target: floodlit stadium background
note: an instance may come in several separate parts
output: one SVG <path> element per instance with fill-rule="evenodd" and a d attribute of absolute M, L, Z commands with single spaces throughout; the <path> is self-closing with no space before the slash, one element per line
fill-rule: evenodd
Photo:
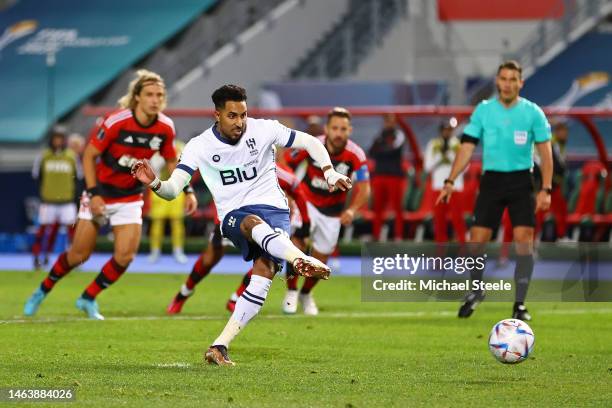
<path fill-rule="evenodd" d="M 0 402 L 6 386 L 73 387 L 78 401 L 93 406 L 123 405 L 266 406 L 464 406 L 480 400 L 485 405 L 610 406 L 609 368 L 611 325 L 609 303 L 568 303 L 560 300 L 610 300 L 588 296 L 591 284 L 609 289 L 612 216 L 612 76 L 612 0 L 549 0 L 527 1 L 453 0 L 0 0 L 0 303 L 0 341 L 6 354 L 0 358 Z M 166 316 L 166 306 L 185 279 L 215 225 L 212 197 L 201 180 L 195 183 L 200 208 L 185 220 L 187 263 L 173 258 L 170 229 L 167 225 L 160 259 L 150 261 L 150 197 L 146 197 L 141 247 L 126 276 L 101 296 L 106 322 L 88 322 L 74 307 L 74 299 L 111 256 L 114 236 L 103 227 L 93 256 L 63 281 L 35 318 L 23 317 L 24 302 L 68 243 L 66 228 L 60 228 L 47 267 L 34 271 L 31 251 L 39 225 L 39 183 L 31 177 L 33 163 L 47 144 L 50 130 L 60 128 L 88 139 L 97 118 L 113 110 L 138 68 L 159 72 L 167 84 L 168 114 L 175 122 L 178 139 L 185 142 L 213 124 L 211 91 L 226 83 L 237 83 L 247 89 L 250 116 L 273 118 L 299 130 L 316 129 L 332 106 L 344 106 L 353 113 L 353 140 L 367 152 L 381 133 L 385 116 L 394 116 L 397 130 L 405 136 L 401 167 L 407 187 L 401 199 L 401 239 L 394 239 L 395 214 L 386 210 L 380 240 L 389 248 L 419 254 L 423 247 L 436 250 L 433 216 L 436 194 L 424 165 L 425 147 L 438 136 L 441 124 L 458 123 L 453 135 L 460 136 L 476 103 L 495 94 L 494 78 L 499 63 L 510 58 L 522 63 L 525 82 L 521 95 L 542 106 L 552 125 L 566 124 L 570 135 L 565 150 L 567 171 L 559 190 L 568 210 L 562 215 L 566 228 L 559 234 L 559 212 L 538 216 L 538 257 L 532 293 L 545 293 L 530 307 L 536 339 L 535 357 L 517 367 L 501 366 L 488 355 L 487 336 L 494 323 L 510 315 L 510 302 L 490 296 L 470 320 L 457 320 L 457 298 L 438 297 L 447 303 L 387 302 L 367 298 L 361 288 L 362 250 L 372 243 L 373 200 L 359 211 L 353 225 L 341 229 L 339 244 L 330 261 L 333 277 L 316 288 L 320 316 L 284 316 L 280 308 L 285 289 L 284 281 L 276 278 L 261 314 L 231 347 L 237 370 L 222 372 L 202 364 L 202 352 L 228 319 L 225 303 L 249 265 L 232 249 L 200 285 L 180 316 Z M 509 224 L 504 221 L 491 243 L 492 277 L 511 280 L 515 269 L 502 244 L 511 240 Z M 469 228 L 482 168 L 480 146 L 465 174 L 465 190 L 460 201 L 461 217 Z M 566 276 L 585 284 L 573 287 L 574 298 L 548 292 L 552 280 L 564 287 Z M 598 255 L 585 270 L 576 261 L 585 247 Z M 458 238 L 450 221 L 446 227 L 451 247 Z"/>
<path fill-rule="evenodd" d="M 272 117 L 304 130 L 311 115 L 323 116 L 330 106 L 349 106 L 355 115 L 353 139 L 366 151 L 382 127 L 382 113 L 394 112 L 407 139 L 404 164 L 408 185 L 404 200 L 405 240 L 431 240 L 432 193 L 427 175 L 422 168 L 423 151 L 428 140 L 437 135 L 439 123 L 453 116 L 459 119 L 458 136 L 474 104 L 493 93 L 493 76 L 500 61 L 513 57 L 523 63 L 526 80 L 522 95 L 545 107 L 551 122 L 566 121 L 570 130 L 567 157 L 570 170 L 562 190 L 569 205 L 567 239 L 579 239 L 581 223 L 593 223 L 598 231 L 588 239 L 608 242 L 612 197 L 606 168 L 612 140 L 610 82 L 611 59 L 603 50 L 610 42 L 609 2 L 547 0 L 510 9 L 486 2 L 377 0 L 373 1 L 291 1 L 269 0 L 184 1 L 170 6 L 163 1 L 91 2 L 85 5 L 68 0 L 59 0 L 45 4 L 26 0 L 2 2 L 0 49 L 0 85 L 4 95 L 0 103 L 0 175 L 3 185 L 12 185 L 11 194 L 0 199 L 0 253 L 27 253 L 36 223 L 37 190 L 29 172 L 48 130 L 57 123 L 86 137 L 97 116 L 113 109 L 135 70 L 142 66 L 160 73 L 169 85 L 169 115 L 175 119 L 179 139 L 186 140 L 211 125 L 211 91 L 223 83 L 234 82 L 248 88 L 250 115 Z M 211 226 L 210 195 L 199 189 L 200 210 L 187 221 L 188 237 L 202 238 Z M 371 209 L 364 208 L 354 228 L 341 234 L 343 243 L 371 237 Z M 584 185 L 593 173 L 598 182 Z M 465 217 L 469 221 L 470 203 L 465 205 Z M 190 252 L 199 251 L 198 244 L 187 247 Z M 471 174 L 478 173 L 478 155 Z M 60 237 L 56 250 L 66 244 Z M 390 218 L 384 234 L 392 227 Z"/>

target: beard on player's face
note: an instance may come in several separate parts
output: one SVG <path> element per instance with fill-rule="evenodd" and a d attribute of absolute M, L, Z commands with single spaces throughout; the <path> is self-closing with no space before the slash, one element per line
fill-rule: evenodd
<path fill-rule="evenodd" d="M 247 121 L 247 107 L 245 101 L 226 101 L 224 108 L 216 109 L 215 117 L 218 129 L 224 136 L 233 141 L 239 140 L 246 131 Z"/>
<path fill-rule="evenodd" d="M 352 129 L 349 121 L 345 118 L 336 117 L 332 117 L 328 122 L 325 129 L 327 142 L 329 143 L 329 147 L 333 148 L 334 152 L 337 153 L 343 150 L 346 145 Z"/>
<path fill-rule="evenodd" d="M 236 140 L 240 139 L 246 130 L 246 121 L 239 122 L 232 120 L 223 120 L 220 116 L 219 123 L 219 129 L 222 134 L 226 137 L 231 140 Z"/>
<path fill-rule="evenodd" d="M 336 154 L 342 151 L 346 146 L 348 140 L 348 136 L 340 134 L 341 135 L 332 135 L 328 134 L 327 137 L 327 141 L 329 145 L 330 148 L 331 146 L 332 153 Z"/>

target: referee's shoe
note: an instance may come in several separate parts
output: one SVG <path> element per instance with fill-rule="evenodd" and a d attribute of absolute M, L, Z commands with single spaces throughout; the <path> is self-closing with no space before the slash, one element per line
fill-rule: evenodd
<path fill-rule="evenodd" d="M 464 302 L 460 308 L 458 314 L 458 318 L 466 318 L 470 317 L 477 306 L 484 300 L 485 296 L 484 291 L 478 292 L 469 292 L 466 296 Z"/>
<path fill-rule="evenodd" d="M 514 305 L 512 318 L 517 319 L 524 321 L 530 321 L 532 318 L 527 309 L 522 302 L 516 302 Z"/>

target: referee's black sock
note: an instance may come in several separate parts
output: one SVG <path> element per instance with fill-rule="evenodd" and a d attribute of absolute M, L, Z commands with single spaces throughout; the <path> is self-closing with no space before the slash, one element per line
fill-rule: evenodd
<path fill-rule="evenodd" d="M 470 270 L 470 276 L 471 282 L 477 281 L 482 282 L 485 268 L 478 268 L 475 264 Z M 479 248 L 473 248 L 471 256 L 475 259 L 483 256 L 484 252 L 484 248 L 477 247 Z M 472 292 L 482 296 L 483 290 L 472 290 Z"/>
<path fill-rule="evenodd" d="M 526 297 L 530 281 L 534 267 L 534 259 L 532 254 L 528 255 L 517 255 L 516 259 L 515 278 L 515 306 L 522 304 L 525 302 Z"/>
<path fill-rule="evenodd" d="M 472 282 L 475 281 L 479 281 L 481 282 L 483 278 L 484 270 L 482 269 L 472 268 L 470 271 L 470 277 Z M 482 290 L 473 290 L 474 293 L 482 294 Z"/>

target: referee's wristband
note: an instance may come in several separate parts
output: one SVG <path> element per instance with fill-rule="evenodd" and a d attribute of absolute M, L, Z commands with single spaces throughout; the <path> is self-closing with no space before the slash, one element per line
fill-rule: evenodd
<path fill-rule="evenodd" d="M 186 194 L 191 194 L 195 193 L 195 191 L 193 187 L 189 184 L 188 184 L 183 188 L 183 192 Z"/>
<path fill-rule="evenodd" d="M 450 179 L 445 179 L 444 182 L 444 184 L 451 184 L 451 186 L 454 186 L 454 181 Z"/>
<path fill-rule="evenodd" d="M 545 192 L 550 195 L 552 194 L 553 189 L 549 187 L 547 188 L 542 188 L 541 191 Z"/>
<path fill-rule="evenodd" d="M 96 186 L 86 189 L 87 194 L 91 197 L 95 196 L 100 195 L 100 190 L 98 186 Z"/>

